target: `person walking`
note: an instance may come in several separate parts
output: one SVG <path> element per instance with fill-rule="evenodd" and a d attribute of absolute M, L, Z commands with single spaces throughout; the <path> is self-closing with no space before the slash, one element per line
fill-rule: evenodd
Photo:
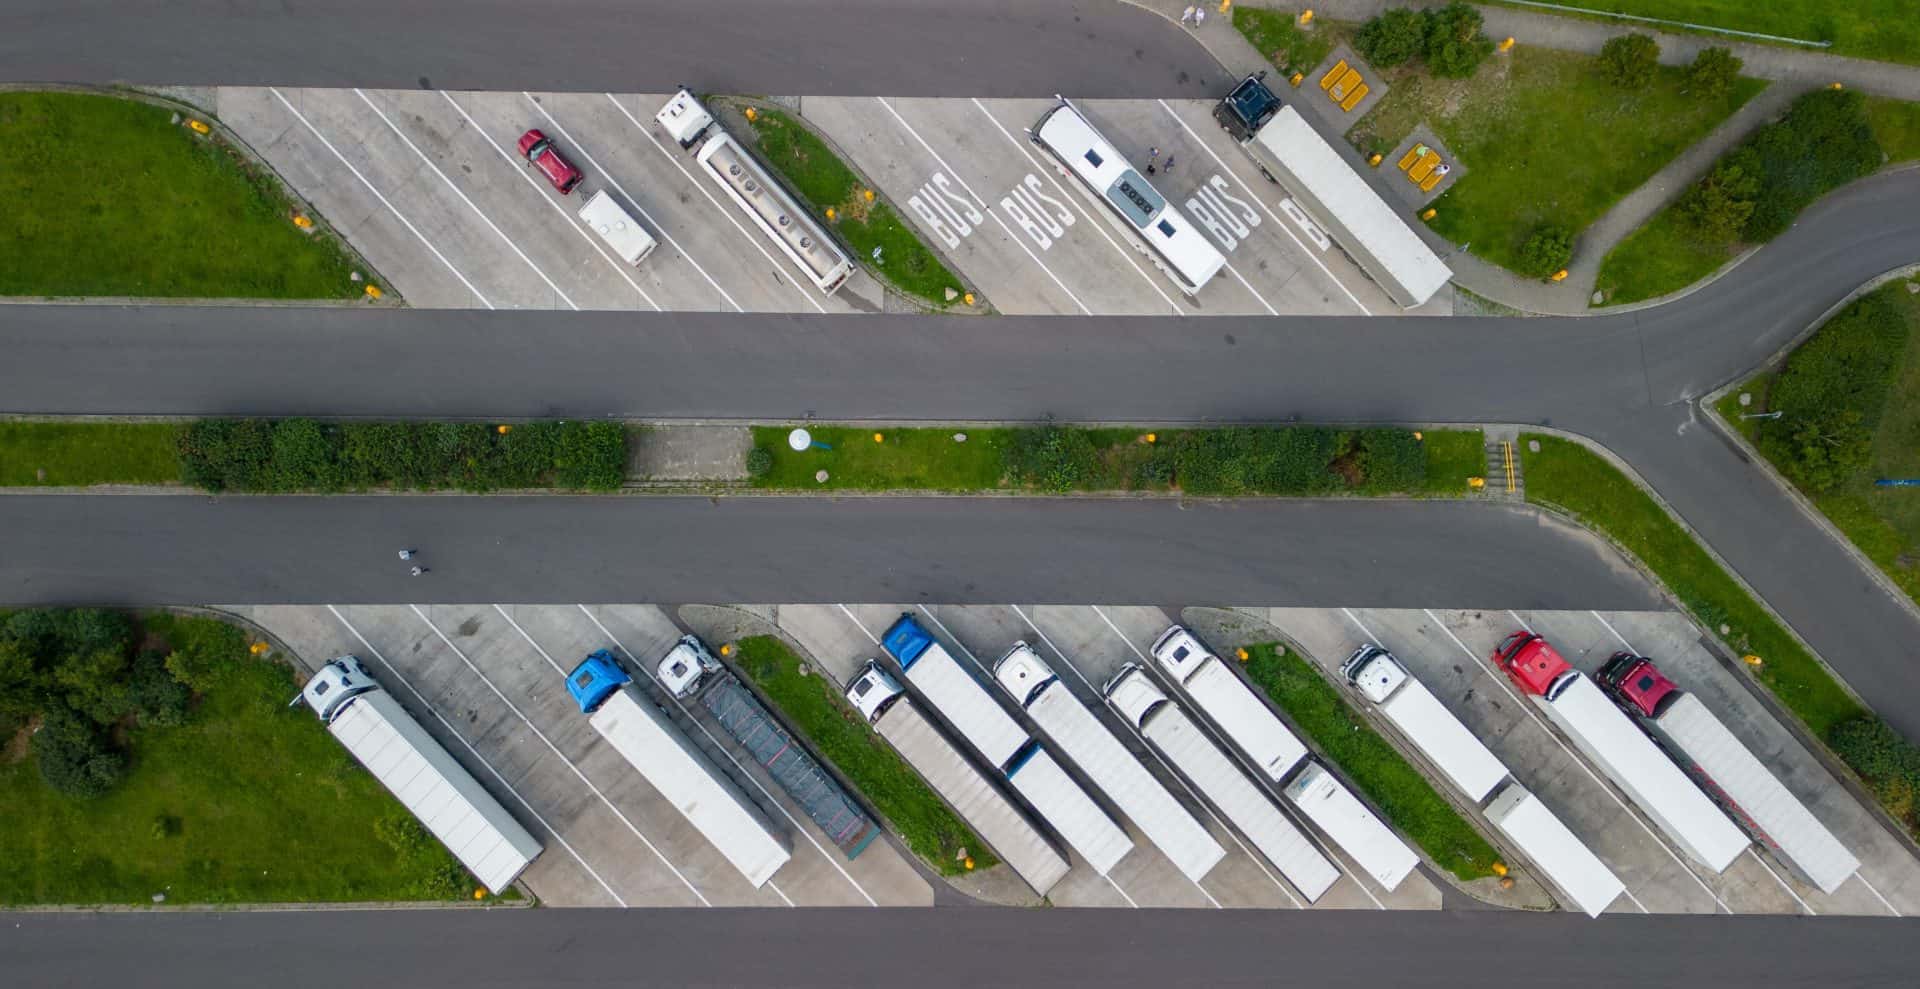
<path fill-rule="evenodd" d="M 1200 6 L 1196 6 L 1194 10 L 1195 16 L 1194 15 L 1193 27 L 1196 29 L 1202 25 L 1206 16 L 1204 8 Z"/>
<path fill-rule="evenodd" d="M 1155 174 L 1157 170 L 1157 160 L 1159 156 L 1159 150 L 1157 146 L 1149 148 L 1149 162 L 1145 169 L 1145 173 L 1150 176 Z"/>
<path fill-rule="evenodd" d="M 1193 24 L 1197 8 L 1192 5 L 1188 5 L 1183 12 L 1181 16 L 1181 22 L 1184 27 Z"/>
<path fill-rule="evenodd" d="M 418 577 L 428 572 L 428 568 L 423 567 L 419 565 L 414 565 L 410 571 L 411 576 Z"/>
<path fill-rule="evenodd" d="M 1173 170 L 1175 159 L 1173 155 L 1168 155 L 1168 156 L 1162 167 L 1164 172 L 1169 173 Z"/>
<path fill-rule="evenodd" d="M 413 549 L 403 548 L 398 551 L 399 558 L 404 561 L 413 559 L 417 551 Z"/>

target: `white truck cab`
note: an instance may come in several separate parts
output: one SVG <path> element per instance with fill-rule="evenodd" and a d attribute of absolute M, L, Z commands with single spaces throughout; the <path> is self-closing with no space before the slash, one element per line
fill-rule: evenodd
<path fill-rule="evenodd" d="M 1152 646 L 1151 652 L 1165 671 L 1177 681 L 1185 682 L 1197 668 L 1215 656 L 1182 625 L 1173 625 L 1166 630 Z"/>
<path fill-rule="evenodd" d="M 869 723 L 874 722 L 891 700 L 904 694 L 904 689 L 896 680 L 882 669 L 876 660 L 869 659 L 862 671 L 852 682 L 846 691 L 846 697 Z"/>
<path fill-rule="evenodd" d="M 707 675 L 721 671 L 721 666 L 698 637 L 688 634 L 682 636 L 658 663 L 656 670 L 659 680 L 676 697 L 684 698 L 695 692 Z"/>
<path fill-rule="evenodd" d="M 1168 696 L 1156 686 L 1143 668 L 1136 664 L 1128 663 L 1106 684 L 1104 693 L 1115 708 L 1134 726 L 1143 728 L 1148 716 L 1154 708 L 1168 701 Z"/>
<path fill-rule="evenodd" d="M 684 88 L 679 89 L 656 115 L 656 122 L 684 149 L 689 149 L 698 142 L 715 120 L 691 92 Z"/>
<path fill-rule="evenodd" d="M 345 655 L 333 659 L 317 671 L 302 690 L 301 698 L 318 716 L 323 723 L 330 722 L 344 703 L 358 695 L 381 689 L 359 658 L 353 655 Z"/>

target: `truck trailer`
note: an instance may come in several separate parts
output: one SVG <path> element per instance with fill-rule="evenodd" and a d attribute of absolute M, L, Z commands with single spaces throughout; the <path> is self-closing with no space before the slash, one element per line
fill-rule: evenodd
<path fill-rule="evenodd" d="M 1506 787 L 1486 808 L 1487 817 L 1500 832 L 1529 859 L 1536 869 L 1579 909 L 1596 918 L 1626 889 L 1614 873 L 1533 794 L 1516 782 Z"/>
<path fill-rule="evenodd" d="M 1598 766 L 1689 857 L 1715 874 L 1723 872 L 1750 843 L 1740 829 L 1588 678 L 1571 667 L 1542 637 L 1522 630 L 1507 636 L 1491 657 L 1588 759 Z"/>
<path fill-rule="evenodd" d="M 1186 690 L 1200 710 L 1213 720 L 1231 740 L 1271 782 L 1280 783 L 1307 758 L 1307 748 L 1254 693 L 1248 685 L 1183 626 L 1172 625 L 1154 642 L 1151 652 L 1166 674 Z"/>
<path fill-rule="evenodd" d="M 1200 729 L 1150 678 L 1138 664 L 1128 664 L 1106 685 L 1104 693 L 1115 709 L 1144 735 L 1153 746 L 1236 826 L 1309 902 L 1315 901 L 1338 880 L 1340 872 L 1250 779 Z"/>
<path fill-rule="evenodd" d="M 1830 895 L 1858 869 L 1860 862 L 1695 695 L 1680 690 L 1646 658 L 1625 652 L 1614 655 L 1594 678 L 1740 825 L 1806 881 Z"/>
<path fill-rule="evenodd" d="M 673 725 L 668 715 L 645 696 L 607 649 L 591 653 L 566 676 L 567 688 L 594 729 L 670 803 L 756 888 L 763 886 L 791 857 L 785 835 L 777 834 L 754 805 L 692 741 Z"/>
<path fill-rule="evenodd" d="M 491 892 L 501 894 L 542 851 L 541 843 L 522 827 L 373 677 L 357 656 L 345 655 L 328 662 L 306 684 L 300 697 L 328 727 L 329 732 Z"/>
<path fill-rule="evenodd" d="M 1105 876 L 1132 848 L 1132 840 L 1079 785 L 1000 705 L 951 653 L 909 614 L 904 614 L 882 635 L 881 646 L 898 662 L 907 679 L 986 760 L 1005 774 L 1013 787 L 1096 871 Z"/>
<path fill-rule="evenodd" d="M 1367 644 L 1356 650 L 1340 667 L 1348 682 L 1378 709 L 1386 719 L 1476 807 L 1507 775 L 1507 767 L 1418 680 L 1412 677 L 1392 654 L 1377 645 Z"/>
<path fill-rule="evenodd" d="M 1121 811 L 1191 880 L 1198 883 L 1226 854 L 1209 832 L 1060 680 L 1026 642 L 1018 642 L 994 667 L 996 681 L 1021 705 L 1060 751 L 1080 768 L 1095 785 L 1110 796 Z"/>
<path fill-rule="evenodd" d="M 845 697 L 876 731 L 1005 862 L 1042 897 L 1069 872 L 1069 862 L 986 776 L 914 705 L 899 683 L 871 659 L 848 687 Z"/>
<path fill-rule="evenodd" d="M 1285 787 L 1283 795 L 1386 890 L 1393 891 L 1418 865 L 1418 856 L 1387 827 L 1324 766 L 1311 761 Z"/>

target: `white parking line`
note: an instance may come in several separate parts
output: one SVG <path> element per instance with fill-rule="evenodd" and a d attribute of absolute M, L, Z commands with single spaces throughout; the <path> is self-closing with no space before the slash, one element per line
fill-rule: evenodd
<path fill-rule="evenodd" d="M 580 769 L 558 749 L 556 745 L 473 663 L 417 605 L 408 606 L 462 662 L 472 672 L 545 744 L 602 803 L 617 816 L 634 836 L 640 839 L 704 906 L 713 905 L 692 883 Z"/>
<path fill-rule="evenodd" d="M 539 101 L 523 90 L 522 94 L 551 126 L 567 141 L 569 146 L 580 153 L 603 179 L 615 188 L 661 235 L 666 242 L 681 254 L 694 269 L 738 312 L 746 311 L 671 234 L 666 226 L 645 210 L 635 198 L 585 149 L 584 144 L 573 137 L 549 112 Z"/>
<path fill-rule="evenodd" d="M 1315 252 L 1309 250 L 1285 223 L 1266 206 L 1263 198 L 1246 185 L 1204 141 L 1162 100 L 1158 100 L 1161 106 L 1221 168 L 1237 184 L 1254 199 L 1273 221 L 1300 249 L 1360 310 L 1363 315 L 1373 315 L 1357 297 L 1320 259 Z"/>
<path fill-rule="evenodd" d="M 1853 874 L 1883 905 L 1892 916 L 1899 917 L 1903 916 L 1865 877 L 1861 872 L 1857 871 Z"/>
<path fill-rule="evenodd" d="M 489 146 L 494 148 L 513 171 L 533 187 L 537 195 L 562 217 L 563 221 L 580 235 L 584 241 L 612 267 L 618 275 L 656 311 L 662 311 L 662 307 L 631 277 L 628 266 L 609 255 L 595 236 L 581 226 L 577 216 L 554 202 L 547 192 L 526 168 L 524 159 L 518 161 L 492 139 L 468 113 L 446 91 L 439 91 L 442 96 Z"/>
<path fill-rule="evenodd" d="M 496 308 L 439 250 L 404 214 L 400 211 L 313 125 L 275 88 L 268 89 L 280 103 L 351 172 L 356 179 L 392 213 L 420 242 L 425 247 L 489 310 Z"/>
<path fill-rule="evenodd" d="M 579 853 L 497 770 L 429 703 L 415 686 L 406 678 L 332 605 L 326 605 L 327 609 L 382 666 L 392 678 L 407 688 L 420 708 L 432 714 L 450 736 L 455 738 L 526 810 L 601 887 L 621 908 L 630 906 Z"/>
<path fill-rule="evenodd" d="M 471 209 L 476 216 L 532 270 L 559 297 L 572 309 L 579 310 L 578 306 L 502 231 L 464 194 L 387 116 L 361 89 L 355 87 L 354 92 L 423 163 L 458 197 Z"/>
<path fill-rule="evenodd" d="M 749 232 L 735 216 L 732 208 L 723 205 L 703 183 L 689 172 L 672 152 L 658 142 L 647 127 L 629 111 L 610 93 L 604 93 L 606 97 L 661 154 L 718 210 L 778 272 L 785 272 L 785 266 L 767 251 L 760 238 Z M 800 296 L 819 313 L 823 314 L 827 311 L 820 301 L 796 280 L 787 277 L 780 280 L 791 285 Z"/>

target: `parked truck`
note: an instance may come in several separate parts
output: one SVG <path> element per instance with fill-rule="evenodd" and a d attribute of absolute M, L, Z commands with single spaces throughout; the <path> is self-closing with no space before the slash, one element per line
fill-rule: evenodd
<path fill-rule="evenodd" d="M 1201 730 L 1136 664 L 1128 664 L 1105 686 L 1104 693 L 1111 704 L 1255 846 L 1309 902 L 1315 901 L 1338 880 L 1340 872 L 1250 779 Z"/>
<path fill-rule="evenodd" d="M 996 681 L 1020 704 L 1060 751 L 1083 771 L 1181 872 L 1197 884 L 1225 855 L 1225 851 L 1209 832 L 1060 680 L 1026 642 L 1018 642 L 999 660 L 994 669 Z"/>
<path fill-rule="evenodd" d="M 763 886 L 791 857 L 788 843 L 718 766 L 674 725 L 668 715 L 645 696 L 609 651 L 602 649 L 590 654 L 567 675 L 566 686 L 593 728 L 669 802 L 756 888 Z"/>
<path fill-rule="evenodd" d="M 1505 765 L 1418 680 L 1412 677 L 1392 654 L 1377 645 L 1369 644 L 1360 647 L 1341 665 L 1343 675 L 1465 797 L 1477 807 L 1508 774 Z"/>
<path fill-rule="evenodd" d="M 373 677 L 358 657 L 346 654 L 327 663 L 306 684 L 300 697 L 326 725 L 330 733 L 490 891 L 501 894 L 542 851 L 541 843 L 519 824 Z"/>
<path fill-rule="evenodd" d="M 1485 807 L 1488 819 L 1572 904 L 1595 918 L 1625 890 L 1620 880 L 1539 798 L 1514 781 Z"/>
<path fill-rule="evenodd" d="M 780 723 L 754 693 L 720 663 L 697 636 L 683 635 L 657 664 L 657 678 L 676 698 L 696 700 L 714 719 L 768 774 L 850 860 L 856 858 L 881 832 L 876 823 L 845 790 Z"/>
<path fill-rule="evenodd" d="M 1615 654 L 1594 678 L 1628 714 L 1640 722 L 1654 738 L 1748 833 L 1774 851 L 1779 858 L 1805 880 L 1830 895 L 1858 869 L 1860 862 L 1694 694 L 1681 691 L 1647 658 L 1624 652 Z"/>
<path fill-rule="evenodd" d="M 1311 761 L 1285 786 L 1284 796 L 1386 890 L 1393 891 L 1418 866 L 1418 855 L 1383 823 L 1326 767 Z"/>
<path fill-rule="evenodd" d="M 1069 872 L 1069 863 L 984 774 L 916 707 L 898 682 L 871 659 L 848 687 L 845 697 L 876 731 L 1007 864 L 1042 897 Z"/>
<path fill-rule="evenodd" d="M 1571 667 L 1545 639 L 1524 629 L 1505 638 L 1491 657 L 1588 759 L 1598 766 L 1689 858 L 1716 874 L 1723 872 L 1750 843 L 1740 830 L 1591 680 Z"/>
<path fill-rule="evenodd" d="M 1307 758 L 1307 748 L 1241 678 L 1185 628 L 1177 624 L 1169 627 L 1153 644 L 1151 652 L 1165 673 L 1189 694 L 1197 706 L 1221 728 L 1228 737 L 1271 782 L 1280 783 Z"/>
<path fill-rule="evenodd" d="M 1079 785 L 1002 707 L 950 652 L 911 616 L 905 613 L 882 635 L 881 646 L 898 662 L 907 679 L 986 760 L 1005 774 L 1014 788 L 1096 871 L 1105 876 L 1132 848 L 1132 840 Z"/>

